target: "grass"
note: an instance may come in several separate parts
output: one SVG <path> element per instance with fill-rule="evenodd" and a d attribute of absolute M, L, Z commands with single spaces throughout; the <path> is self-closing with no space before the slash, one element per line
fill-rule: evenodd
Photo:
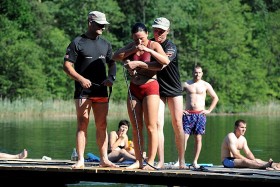
<path fill-rule="evenodd" d="M 61 100 L 47 100 L 41 101 L 30 99 L 21 99 L 11 102 L 5 99 L 0 101 L 0 118 L 9 117 L 7 118 L 16 117 L 26 118 L 35 117 L 45 117 L 49 118 L 50 116 L 53 118 L 71 117 L 72 115 L 74 118 L 76 113 L 75 110 L 74 100 L 65 101 Z M 276 102 L 271 102 L 267 104 L 263 104 L 259 103 L 251 106 L 249 110 L 245 114 L 268 115 L 280 115 L 280 102 L 278 101 Z M 126 101 L 116 102 L 110 101 L 109 116 L 122 117 L 127 117 Z"/>

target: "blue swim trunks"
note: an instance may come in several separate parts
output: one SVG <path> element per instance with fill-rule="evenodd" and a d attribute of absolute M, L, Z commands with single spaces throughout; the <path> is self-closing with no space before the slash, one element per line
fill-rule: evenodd
<path fill-rule="evenodd" d="M 200 114 L 196 112 L 197 113 L 190 113 L 188 110 L 189 114 L 183 114 L 183 127 L 185 134 L 191 134 L 189 135 L 196 134 L 205 134 L 206 122 L 206 115 L 204 114 Z"/>
<path fill-rule="evenodd" d="M 222 163 L 225 168 L 234 168 L 234 159 L 236 159 L 232 157 L 228 157 L 224 159 Z"/>

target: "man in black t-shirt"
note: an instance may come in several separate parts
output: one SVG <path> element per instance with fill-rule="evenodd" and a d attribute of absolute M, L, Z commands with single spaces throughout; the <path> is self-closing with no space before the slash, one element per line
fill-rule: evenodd
<path fill-rule="evenodd" d="M 158 147 L 158 157 L 159 159 L 157 167 L 162 169 L 164 162 L 164 134 L 163 130 L 164 122 L 164 116 L 165 106 L 167 103 L 171 116 L 172 124 L 175 134 L 175 140 L 178 153 L 179 168 L 186 168 L 185 163 L 184 138 L 184 134 L 182 126 L 183 102 L 182 89 L 180 80 L 180 76 L 178 62 L 178 53 L 177 48 L 173 42 L 166 38 L 170 30 L 170 21 L 163 17 L 159 17 L 154 20 L 153 27 L 154 40 L 160 43 L 168 56 L 169 56 L 170 62 L 167 66 L 162 66 L 162 69 L 157 73 L 157 77 L 160 87 L 160 97 L 161 99 L 159 107 L 158 120 L 159 146 Z"/>
<path fill-rule="evenodd" d="M 104 39 L 100 37 L 105 29 L 105 25 L 109 24 L 106 19 L 105 14 L 98 11 L 93 11 L 88 14 L 88 28 L 87 32 L 75 38 L 68 46 L 64 59 L 64 70 L 71 78 L 75 80 L 75 89 L 74 96 L 76 108 L 77 120 L 76 147 L 78 155 L 78 161 L 71 168 L 84 168 L 84 155 L 87 139 L 87 132 L 90 114 L 92 108 L 96 127 L 96 138 L 100 154 L 100 166 L 105 167 L 118 167 L 108 160 L 107 149 L 108 144 L 107 125 L 107 119 L 109 104 L 109 100 L 107 91 L 107 87 L 112 87 L 116 74 L 116 65 L 112 58 L 112 48 L 110 43 Z M 108 67 L 108 73 L 106 73 L 106 64 Z"/>

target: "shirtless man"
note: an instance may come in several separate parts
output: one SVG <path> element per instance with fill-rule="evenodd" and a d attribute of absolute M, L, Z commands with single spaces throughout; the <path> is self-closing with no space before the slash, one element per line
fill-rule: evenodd
<path fill-rule="evenodd" d="M 28 152 L 25 148 L 21 153 L 17 154 L 0 153 L 0 159 L 24 159 L 28 156 Z"/>
<path fill-rule="evenodd" d="M 202 79 L 203 73 L 202 69 L 199 65 L 195 65 L 193 73 L 193 79 L 182 83 L 182 87 L 186 92 L 186 107 L 183 116 L 183 127 L 185 134 L 185 151 L 187 147 L 187 143 L 189 136 L 193 134 L 195 139 L 194 152 L 194 159 L 192 165 L 196 170 L 200 167 L 197 163 L 201 151 L 202 145 L 202 135 L 205 134 L 206 120 L 206 114 L 209 114 L 215 107 L 218 102 L 219 98 L 210 84 Z M 212 99 L 212 103 L 208 109 L 205 109 L 206 93 L 210 95 Z"/>
<path fill-rule="evenodd" d="M 276 170 L 280 170 L 280 163 L 273 163 L 272 159 L 269 159 L 269 161 L 264 161 L 255 157 L 249 148 L 247 144 L 247 141 L 244 135 L 246 131 L 246 123 L 244 120 L 240 119 L 235 122 L 234 132 L 228 133 L 226 137 L 224 139 L 221 148 L 221 160 L 224 167 L 229 168 L 246 168 L 259 169 Z M 245 156 L 243 156 L 240 152 L 241 149 L 244 152 Z"/>

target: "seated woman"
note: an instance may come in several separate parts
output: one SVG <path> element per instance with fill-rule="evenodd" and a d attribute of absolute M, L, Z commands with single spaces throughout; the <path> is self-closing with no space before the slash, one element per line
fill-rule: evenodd
<path fill-rule="evenodd" d="M 117 131 L 111 131 L 109 135 L 109 144 L 108 149 L 109 147 L 108 156 L 109 160 L 112 162 L 134 161 L 135 161 L 135 157 L 133 153 L 134 152 L 133 150 L 129 148 L 129 143 L 128 139 L 127 132 L 129 128 L 130 124 L 128 120 L 121 120 L 119 123 Z"/>

